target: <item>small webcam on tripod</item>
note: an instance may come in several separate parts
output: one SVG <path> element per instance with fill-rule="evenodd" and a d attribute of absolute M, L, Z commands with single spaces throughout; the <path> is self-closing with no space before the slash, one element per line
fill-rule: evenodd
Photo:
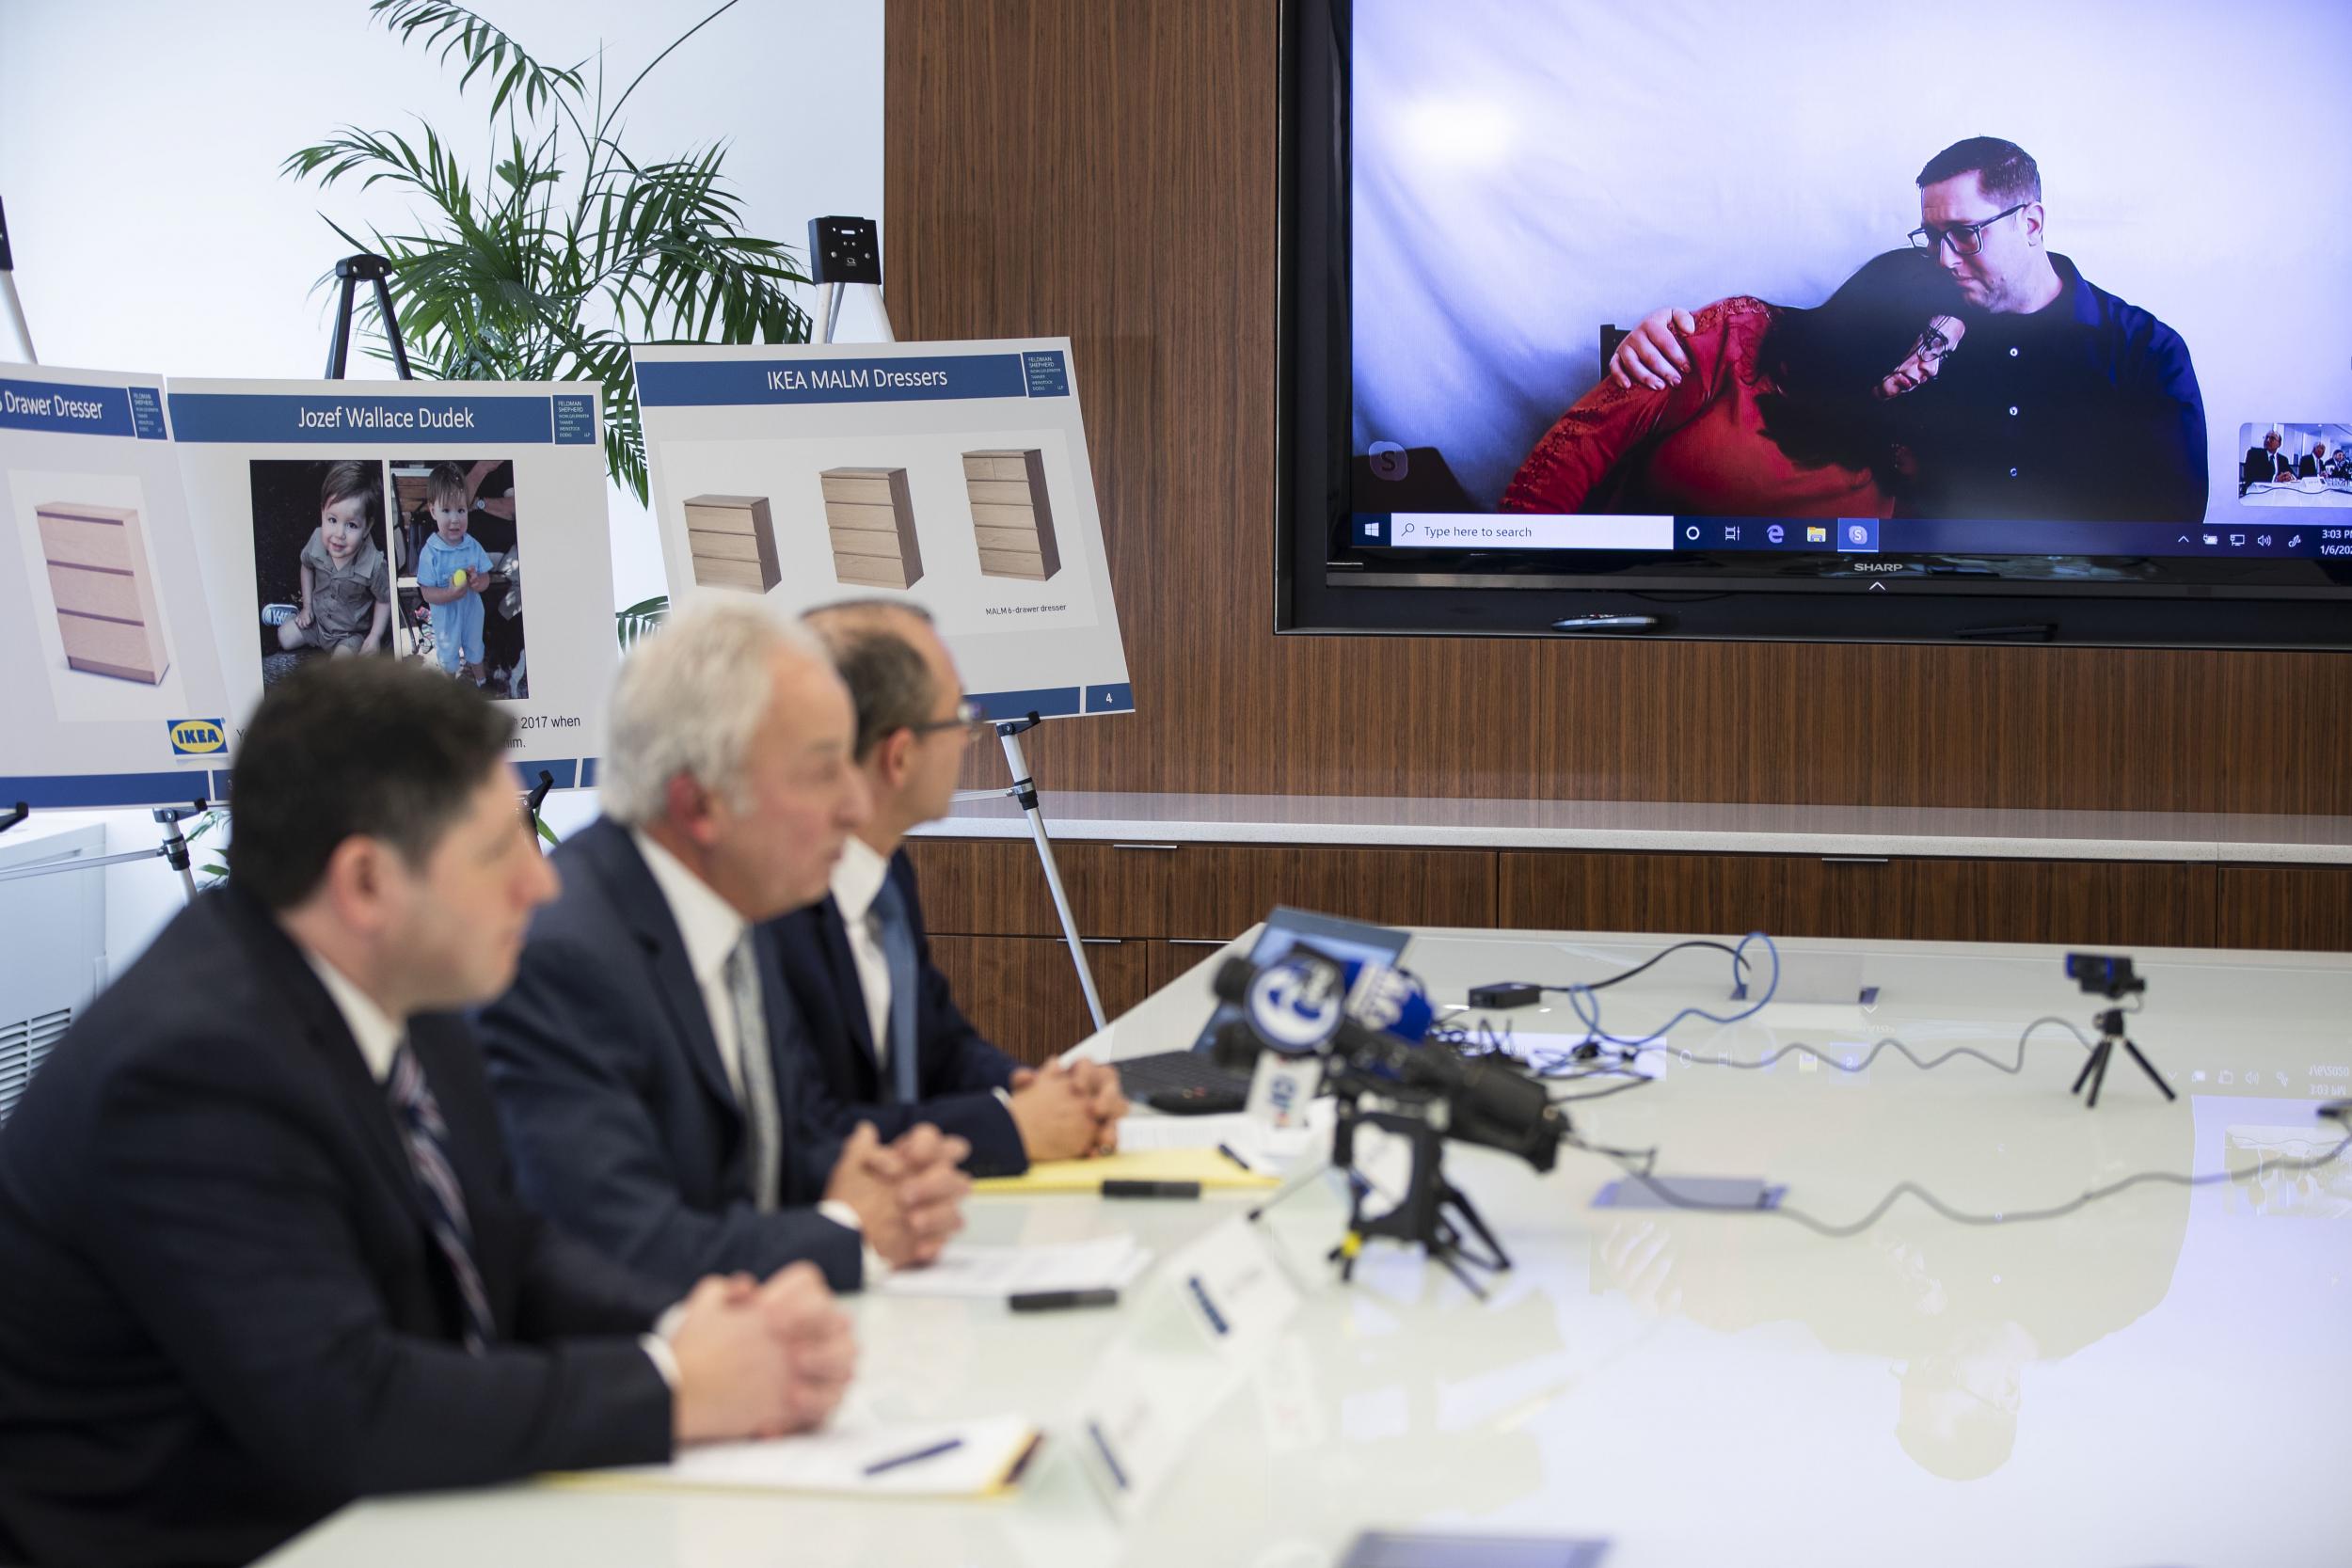
<path fill-rule="evenodd" d="M 2147 981 L 2136 974 L 2132 961 L 2128 957 L 2086 953 L 2068 953 L 2064 958 L 2064 970 L 2067 976 L 2076 981 L 2084 993 L 2118 1000 L 2145 990 Z"/>

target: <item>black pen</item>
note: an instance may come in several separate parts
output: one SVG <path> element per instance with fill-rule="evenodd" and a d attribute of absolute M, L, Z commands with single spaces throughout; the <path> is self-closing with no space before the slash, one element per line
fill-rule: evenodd
<path fill-rule="evenodd" d="M 961 1437 L 951 1437 L 916 1450 L 875 1462 L 865 1466 L 862 1473 L 869 1477 L 946 1453 L 962 1447 Z"/>
<path fill-rule="evenodd" d="M 1168 1198 L 1198 1199 L 1202 1190 L 1200 1180 L 1151 1180 L 1106 1179 L 1101 1184 L 1101 1196 L 1106 1198 Z"/>
<path fill-rule="evenodd" d="M 1114 1288 L 1092 1289 L 1014 1293 L 1008 1297 L 1009 1308 L 1015 1312 L 1035 1312 L 1081 1307 L 1117 1306 L 1120 1292 Z"/>
<path fill-rule="evenodd" d="M 1246 1172 L 1253 1175 L 1257 1174 L 1249 1163 L 1228 1145 L 1221 1142 L 1216 1147 L 1217 1152 Z"/>

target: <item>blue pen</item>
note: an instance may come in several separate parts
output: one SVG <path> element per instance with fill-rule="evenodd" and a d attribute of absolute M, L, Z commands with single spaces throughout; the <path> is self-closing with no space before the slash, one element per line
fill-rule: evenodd
<path fill-rule="evenodd" d="M 866 1466 L 862 1473 L 869 1477 L 946 1453 L 961 1447 L 962 1439 L 959 1437 L 951 1437 L 916 1450 L 878 1461 Z"/>

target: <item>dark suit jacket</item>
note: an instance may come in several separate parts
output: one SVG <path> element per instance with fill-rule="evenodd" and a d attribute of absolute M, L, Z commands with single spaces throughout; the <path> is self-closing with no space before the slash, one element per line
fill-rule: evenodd
<path fill-rule="evenodd" d="M 758 932 L 774 1072 L 786 1137 L 780 1209 L 762 1214 L 754 1204 L 745 1129 L 679 929 L 652 873 L 625 828 L 602 818 L 564 844 L 553 856 L 564 887 L 533 919 L 514 987 L 477 1020 L 523 1193 L 559 1224 L 682 1292 L 704 1274 L 746 1271 L 762 1277 L 796 1259 L 815 1260 L 836 1291 L 859 1288 L 863 1252 L 856 1233 L 815 1212 L 840 1147 L 820 1106 L 805 1052 L 792 1043 L 803 1027 L 774 961 L 771 939 Z"/>
<path fill-rule="evenodd" d="M 787 977 L 809 1024 L 807 1039 L 840 1128 L 868 1118 L 885 1139 L 922 1120 L 968 1138 L 974 1150 L 967 1166 L 977 1175 L 1018 1174 L 1028 1165 L 1016 1125 L 993 1090 L 1007 1087 L 1019 1064 L 982 1037 L 958 1008 L 946 977 L 933 966 L 913 866 L 902 850 L 890 861 L 888 875 L 904 897 L 915 941 L 919 981 L 916 1016 L 918 1106 L 884 1103 L 889 1092 L 879 1065 L 866 1007 L 841 912 L 832 896 L 771 922 Z"/>
<path fill-rule="evenodd" d="M 608 1262 L 544 1224 L 514 1196 L 492 1103 L 467 1025 L 453 1017 L 412 1020 L 409 1039 L 444 1114 L 500 1341 L 479 1357 L 461 1349 L 461 1307 L 387 1101 L 330 998 L 292 941 L 260 904 L 233 887 L 200 896 L 68 1034 L 0 1133 L 0 1562 L 245 1562 L 359 1495 L 490 1483 L 547 1469 L 662 1461 L 672 1449 L 672 1395 L 636 1339 L 676 1294 Z"/>
<path fill-rule="evenodd" d="M 2293 476 L 2292 463 L 2281 453 L 2273 453 L 2264 447 L 2258 446 L 2249 449 L 2242 467 L 2242 483 L 2248 484 L 2276 483 Z"/>
<path fill-rule="evenodd" d="M 2319 461 L 2315 454 L 2307 452 L 2296 461 L 2295 471 L 2297 478 L 2315 479 L 2320 475 Z"/>

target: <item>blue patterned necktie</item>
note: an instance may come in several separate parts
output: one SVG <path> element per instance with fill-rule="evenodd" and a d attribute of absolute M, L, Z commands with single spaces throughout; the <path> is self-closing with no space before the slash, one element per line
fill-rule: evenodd
<path fill-rule="evenodd" d="M 463 1342 L 469 1353 L 482 1355 L 497 1334 L 480 1274 L 471 1252 L 472 1237 L 463 1193 L 447 1154 L 448 1132 L 436 1100 L 414 1053 L 404 1040 L 397 1053 L 386 1085 L 428 1213 L 433 1235 L 454 1274 L 465 1313 Z"/>
<path fill-rule="evenodd" d="M 876 937 L 885 958 L 891 988 L 889 1017 L 891 1069 L 896 1100 L 901 1104 L 913 1104 L 918 1101 L 915 1024 L 917 969 L 914 938 L 903 897 L 897 884 L 886 878 L 870 910 Z"/>

